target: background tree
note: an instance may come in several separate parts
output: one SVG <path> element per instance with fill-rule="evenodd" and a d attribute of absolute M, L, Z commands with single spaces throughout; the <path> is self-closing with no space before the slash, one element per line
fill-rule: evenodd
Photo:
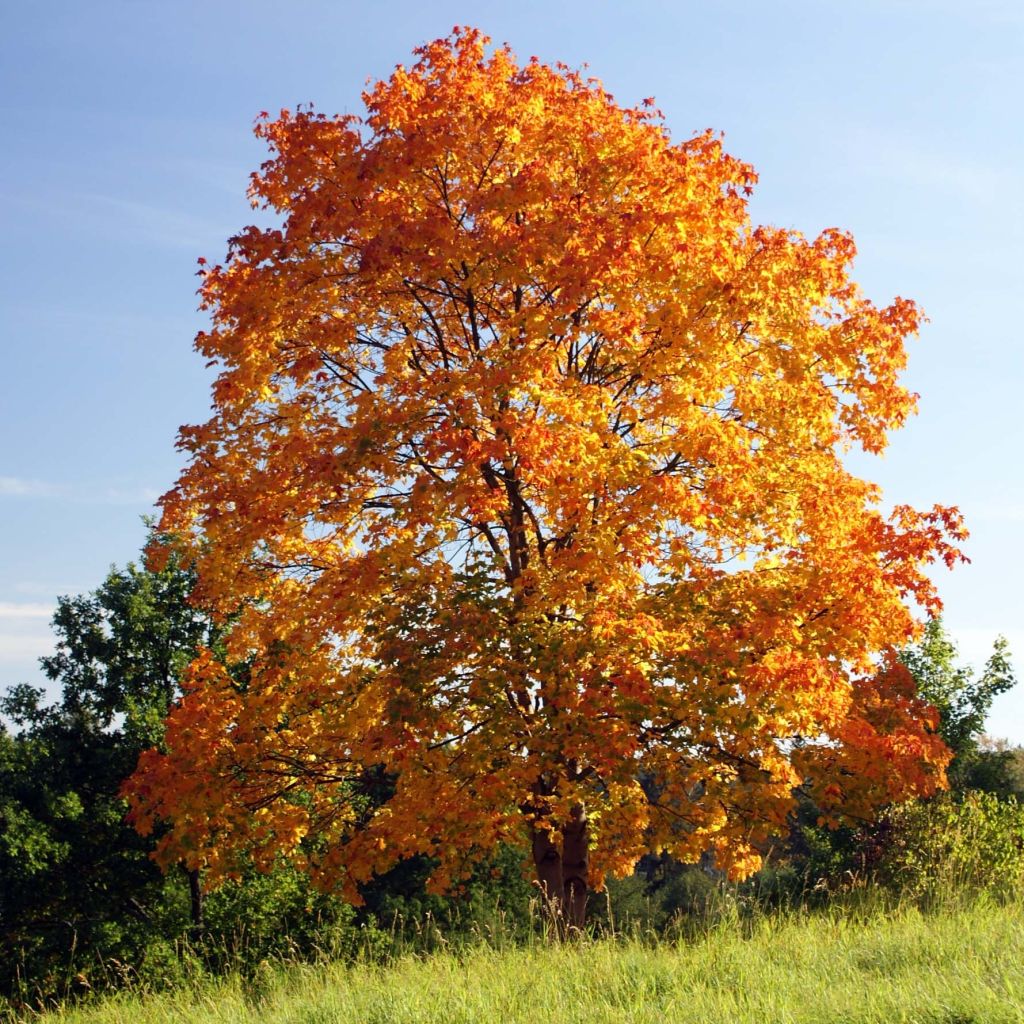
<path fill-rule="evenodd" d="M 1016 685 L 1007 640 L 1000 636 L 995 640 L 992 653 L 978 678 L 970 667 L 959 665 L 957 647 L 946 631 L 939 616 L 928 620 L 921 641 L 900 651 L 900 661 L 913 676 L 919 696 L 935 707 L 939 714 L 938 732 L 954 754 L 949 770 L 951 784 L 960 789 L 978 788 L 1009 793 L 1012 789 L 1013 755 L 1010 748 L 982 744 L 984 725 L 995 697 Z"/>
<path fill-rule="evenodd" d="M 581 924 L 587 887 L 659 847 L 686 861 L 712 850 L 719 867 L 738 877 L 755 870 L 768 837 L 784 828 L 798 784 L 807 781 L 827 814 L 854 812 L 942 785 L 947 754 L 930 712 L 891 652 L 917 635 L 907 598 L 935 611 L 939 602 L 923 567 L 936 557 L 953 564 L 962 530 L 955 510 L 879 512 L 877 487 L 848 473 L 838 455 L 849 445 L 877 452 L 914 407 L 898 378 L 920 313 L 904 298 L 876 308 L 848 276 L 855 245 L 838 229 L 814 238 L 750 223 L 745 202 L 757 177 L 709 132 L 674 144 L 653 107 L 620 108 L 595 80 L 532 60 L 523 66 L 471 29 L 419 49 L 417 63 L 367 90 L 365 119 L 289 111 L 256 127 L 273 152 L 251 184 L 252 201 L 281 215 L 279 227 L 245 229 L 231 241 L 226 264 L 203 269 L 202 301 L 214 320 L 196 346 L 218 368 L 213 419 L 180 434 L 191 463 L 163 503 L 163 524 L 198 573 L 197 599 L 216 616 L 245 608 L 227 636 L 229 656 L 252 665 L 244 686 L 207 654 L 194 661 L 168 723 L 167 751 L 146 753 L 128 791 L 141 830 L 169 821 L 161 855 L 230 876 L 250 857 L 267 866 L 287 854 L 357 901 L 359 885 L 410 855 L 435 857 L 434 886 L 444 889 L 503 838 L 529 842 L 543 895 Z M 393 794 L 375 809 L 353 802 L 354 783 L 376 769 L 396 778 Z"/>
<path fill-rule="evenodd" d="M 1024 804 L 1024 746 L 1013 744 L 1005 739 L 982 736 L 978 743 L 978 748 L 966 772 L 966 787 L 993 793 L 1002 798 L 1013 797 L 1020 803 Z"/>
<path fill-rule="evenodd" d="M 15 731 L 0 728 L 0 960 L 4 964 L 0 985 L 9 993 L 19 982 L 46 993 L 68 978 L 68 964 L 96 953 L 133 963 L 152 935 L 174 930 L 175 901 L 151 859 L 152 845 L 124 823 L 126 806 L 118 791 L 143 749 L 160 740 L 170 703 L 178 695 L 178 677 L 200 646 L 215 647 L 218 631 L 209 618 L 186 602 L 193 577 L 172 557 L 158 573 L 132 565 L 111 571 L 98 589 L 87 595 L 60 597 L 52 624 L 57 638 L 55 654 L 40 660 L 45 673 L 60 693 L 52 704 L 43 689 L 22 685 L 10 688 L 0 702 L 0 710 Z M 192 900 L 193 924 L 200 907 Z"/>

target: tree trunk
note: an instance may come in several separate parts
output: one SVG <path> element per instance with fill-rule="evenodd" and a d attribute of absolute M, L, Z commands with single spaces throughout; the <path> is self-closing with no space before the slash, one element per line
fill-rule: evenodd
<path fill-rule="evenodd" d="M 560 850 L 552 840 L 552 833 L 548 830 L 534 828 L 532 840 L 532 851 L 544 912 L 554 922 L 560 917 L 563 894 L 562 862 Z"/>
<path fill-rule="evenodd" d="M 201 886 L 200 873 L 198 869 L 188 869 L 182 864 L 183 869 L 188 878 L 190 897 L 190 922 L 189 935 L 194 941 L 201 938 L 204 930 L 203 907 L 203 892 Z"/>
<path fill-rule="evenodd" d="M 588 889 L 589 848 L 586 812 L 582 804 L 572 808 L 569 822 L 562 828 L 562 866 L 564 902 L 564 919 L 569 932 L 581 932 L 584 927 Z"/>
<path fill-rule="evenodd" d="M 588 892 L 588 839 L 586 813 L 583 805 L 577 805 L 560 831 L 561 847 L 557 846 L 553 831 L 535 827 L 532 833 L 532 852 L 545 915 L 557 937 L 562 940 L 583 930 Z"/>

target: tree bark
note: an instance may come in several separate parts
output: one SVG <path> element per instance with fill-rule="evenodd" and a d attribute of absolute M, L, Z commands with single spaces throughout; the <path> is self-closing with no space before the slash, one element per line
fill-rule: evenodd
<path fill-rule="evenodd" d="M 545 915 L 554 923 L 561 918 L 563 894 L 562 857 L 550 830 L 534 828 L 532 840 L 532 849 L 535 868 Z"/>
<path fill-rule="evenodd" d="M 573 808 L 569 819 L 560 830 L 561 847 L 556 843 L 554 831 L 534 826 L 532 834 L 532 853 L 545 915 L 557 937 L 561 940 L 582 932 L 586 921 L 586 907 L 588 894 L 589 842 L 585 809 L 581 804 Z"/>
<path fill-rule="evenodd" d="M 582 804 L 572 808 L 569 822 L 562 828 L 563 913 L 565 924 L 569 932 L 580 932 L 584 929 L 589 880 L 589 850 L 586 811 Z"/>
<path fill-rule="evenodd" d="M 201 939 L 204 929 L 203 902 L 200 873 L 198 869 L 189 869 L 182 865 L 184 871 L 188 878 L 190 898 L 190 925 L 189 934 L 193 940 Z"/>

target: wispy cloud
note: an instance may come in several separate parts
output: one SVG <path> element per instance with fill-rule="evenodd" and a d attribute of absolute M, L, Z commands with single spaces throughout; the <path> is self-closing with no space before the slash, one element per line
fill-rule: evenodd
<path fill-rule="evenodd" d="M 200 184 L 210 187 L 244 202 L 247 208 L 246 192 L 249 184 L 249 168 L 244 162 L 181 157 L 168 159 L 162 158 L 159 166 L 164 170 L 175 169 Z"/>
<path fill-rule="evenodd" d="M 0 476 L 0 496 L 15 497 L 52 497 L 59 496 L 66 490 L 58 485 L 38 480 L 18 477 Z"/>
<path fill-rule="evenodd" d="M 90 496 L 84 497 L 80 500 L 106 504 L 140 504 L 153 505 L 165 491 L 150 487 L 128 488 L 120 488 L 110 487 Z"/>
<path fill-rule="evenodd" d="M 42 596 L 53 599 L 56 595 L 77 594 L 83 592 L 89 588 L 79 584 L 56 584 L 34 581 L 21 581 L 13 584 L 10 589 L 19 594 L 35 596 Z"/>
<path fill-rule="evenodd" d="M 131 340 L 141 337 L 168 336 L 189 338 L 194 334 L 201 319 L 198 315 L 191 317 L 184 315 L 165 315 L 155 312 L 96 310 L 68 307 L 40 307 L 37 303 L 13 301 L 5 304 L 5 314 L 25 323 L 44 324 L 47 329 L 88 331 L 93 332 L 102 331 L 106 338 L 123 338 Z"/>
<path fill-rule="evenodd" d="M 152 506 L 163 493 L 163 489 L 144 486 L 70 485 L 3 475 L 0 479 L 0 497 L 32 499 L 36 498 L 59 499 L 87 504 L 133 505 Z"/>
<path fill-rule="evenodd" d="M 0 685 L 21 681 L 12 677 L 12 672 L 31 674 L 36 670 L 36 663 L 39 658 L 52 653 L 55 647 L 55 641 L 50 624 L 57 602 L 0 600 L 0 663 L 5 670 L 0 678 Z"/>
<path fill-rule="evenodd" d="M 5 192 L 1 197 L 4 203 L 17 206 L 41 218 L 59 220 L 64 232 L 72 228 L 119 239 L 128 239 L 150 245 L 162 245 L 195 251 L 222 251 L 226 237 L 234 234 L 237 229 L 174 206 L 166 206 L 98 193 L 24 194 Z"/>
<path fill-rule="evenodd" d="M 0 620 L 13 619 L 48 619 L 52 617 L 54 609 L 53 605 L 37 602 L 6 602 L 0 601 Z"/>

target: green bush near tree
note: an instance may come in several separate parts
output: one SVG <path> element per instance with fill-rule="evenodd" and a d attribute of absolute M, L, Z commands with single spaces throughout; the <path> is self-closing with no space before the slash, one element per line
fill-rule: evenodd
<path fill-rule="evenodd" d="M 974 894 L 983 892 L 996 896 L 1018 895 L 1024 882 L 1024 807 L 1013 798 L 1000 799 L 996 794 L 972 790 L 962 794 L 946 794 L 927 802 L 908 803 L 888 809 L 878 828 L 883 839 L 877 864 L 879 878 L 906 898 L 921 901 L 945 900 L 952 894 Z"/>

